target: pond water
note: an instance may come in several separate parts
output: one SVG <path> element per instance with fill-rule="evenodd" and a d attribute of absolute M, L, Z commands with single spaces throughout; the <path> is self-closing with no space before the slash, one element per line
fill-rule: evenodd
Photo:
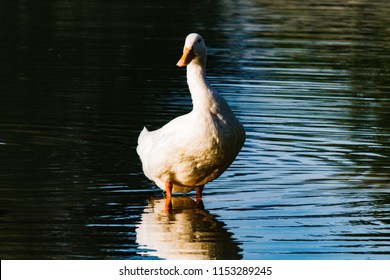
<path fill-rule="evenodd" d="M 77 2 L 58 0 L 54 1 L 0 1 L 0 259 L 339 259 L 390 259 L 390 251 L 390 2 L 386 0 L 316 1 L 278 0 L 228 1 L 190 1 L 183 7 L 182 1 L 113 1 L 93 0 Z M 209 47 L 208 68 L 209 81 L 227 100 L 247 130 L 247 140 L 235 162 L 219 179 L 206 185 L 203 202 L 195 201 L 194 194 L 174 196 L 172 214 L 165 214 L 163 192 L 145 178 L 135 149 L 139 133 L 145 125 L 150 129 L 158 128 L 173 118 L 191 110 L 191 101 L 186 84 L 185 71 L 175 66 L 181 54 L 185 36 L 191 32 L 201 33 Z"/>

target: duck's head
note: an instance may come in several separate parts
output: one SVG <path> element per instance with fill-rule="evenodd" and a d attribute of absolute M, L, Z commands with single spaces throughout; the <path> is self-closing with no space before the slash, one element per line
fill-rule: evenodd
<path fill-rule="evenodd" d="M 207 53 L 207 49 L 204 40 L 199 34 L 195 33 L 190 33 L 186 38 L 182 56 L 180 60 L 177 62 L 177 66 L 181 67 L 186 66 L 193 62 L 194 63 L 200 64 L 204 66 L 206 62 Z"/>

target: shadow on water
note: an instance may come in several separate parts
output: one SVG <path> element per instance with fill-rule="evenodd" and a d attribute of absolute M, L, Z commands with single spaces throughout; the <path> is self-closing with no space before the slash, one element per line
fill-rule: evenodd
<path fill-rule="evenodd" d="M 137 236 L 136 241 L 140 246 L 140 250 L 147 252 L 141 253 L 145 256 L 154 256 L 165 259 L 242 259 L 240 246 L 234 239 L 231 233 L 227 229 L 225 224 L 217 219 L 217 217 L 204 209 L 203 202 L 194 200 L 188 197 L 172 197 L 172 212 L 167 214 L 165 210 L 165 199 L 158 199 L 154 198 L 150 199 L 148 204 L 141 216 L 141 220 L 137 227 L 136 232 Z"/>

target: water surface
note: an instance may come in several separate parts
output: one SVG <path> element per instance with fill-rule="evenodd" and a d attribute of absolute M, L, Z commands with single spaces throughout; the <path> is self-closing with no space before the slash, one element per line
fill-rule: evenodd
<path fill-rule="evenodd" d="M 114 1 L 84 1 L 80 3 L 58 0 L 54 1 L 16 2 L 0 1 L 0 188 L 0 255 L 2 259 L 286 259 L 389 259 L 390 253 L 390 58 L 389 1 L 307 1 L 194 1 L 184 10 L 180 1 Z M 192 108 L 183 70 L 174 65 L 180 57 L 185 36 L 194 31 L 201 33 L 209 47 L 208 70 L 209 81 L 223 94 L 247 130 L 247 142 L 233 165 L 217 180 L 205 186 L 203 203 L 196 201 L 193 194 L 175 197 L 172 214 L 164 213 L 163 193 L 144 177 L 135 149 L 138 135 L 144 125 L 153 130 Z"/>

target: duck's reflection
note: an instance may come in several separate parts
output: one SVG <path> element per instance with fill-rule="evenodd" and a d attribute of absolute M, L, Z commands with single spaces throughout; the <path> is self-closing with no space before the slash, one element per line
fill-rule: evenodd
<path fill-rule="evenodd" d="M 241 250 L 236 242 L 232 237 L 232 233 L 228 232 L 224 223 L 217 220 L 216 217 L 204 209 L 202 200 L 195 201 L 188 197 L 173 197 L 171 200 L 171 208 L 168 214 L 166 210 L 166 203 L 165 199 L 151 199 L 148 206 L 142 215 L 140 224 L 136 230 L 137 236 L 137 241 L 141 249 L 147 249 L 147 255 L 156 256 L 160 258 L 169 259 L 241 259 Z"/>

